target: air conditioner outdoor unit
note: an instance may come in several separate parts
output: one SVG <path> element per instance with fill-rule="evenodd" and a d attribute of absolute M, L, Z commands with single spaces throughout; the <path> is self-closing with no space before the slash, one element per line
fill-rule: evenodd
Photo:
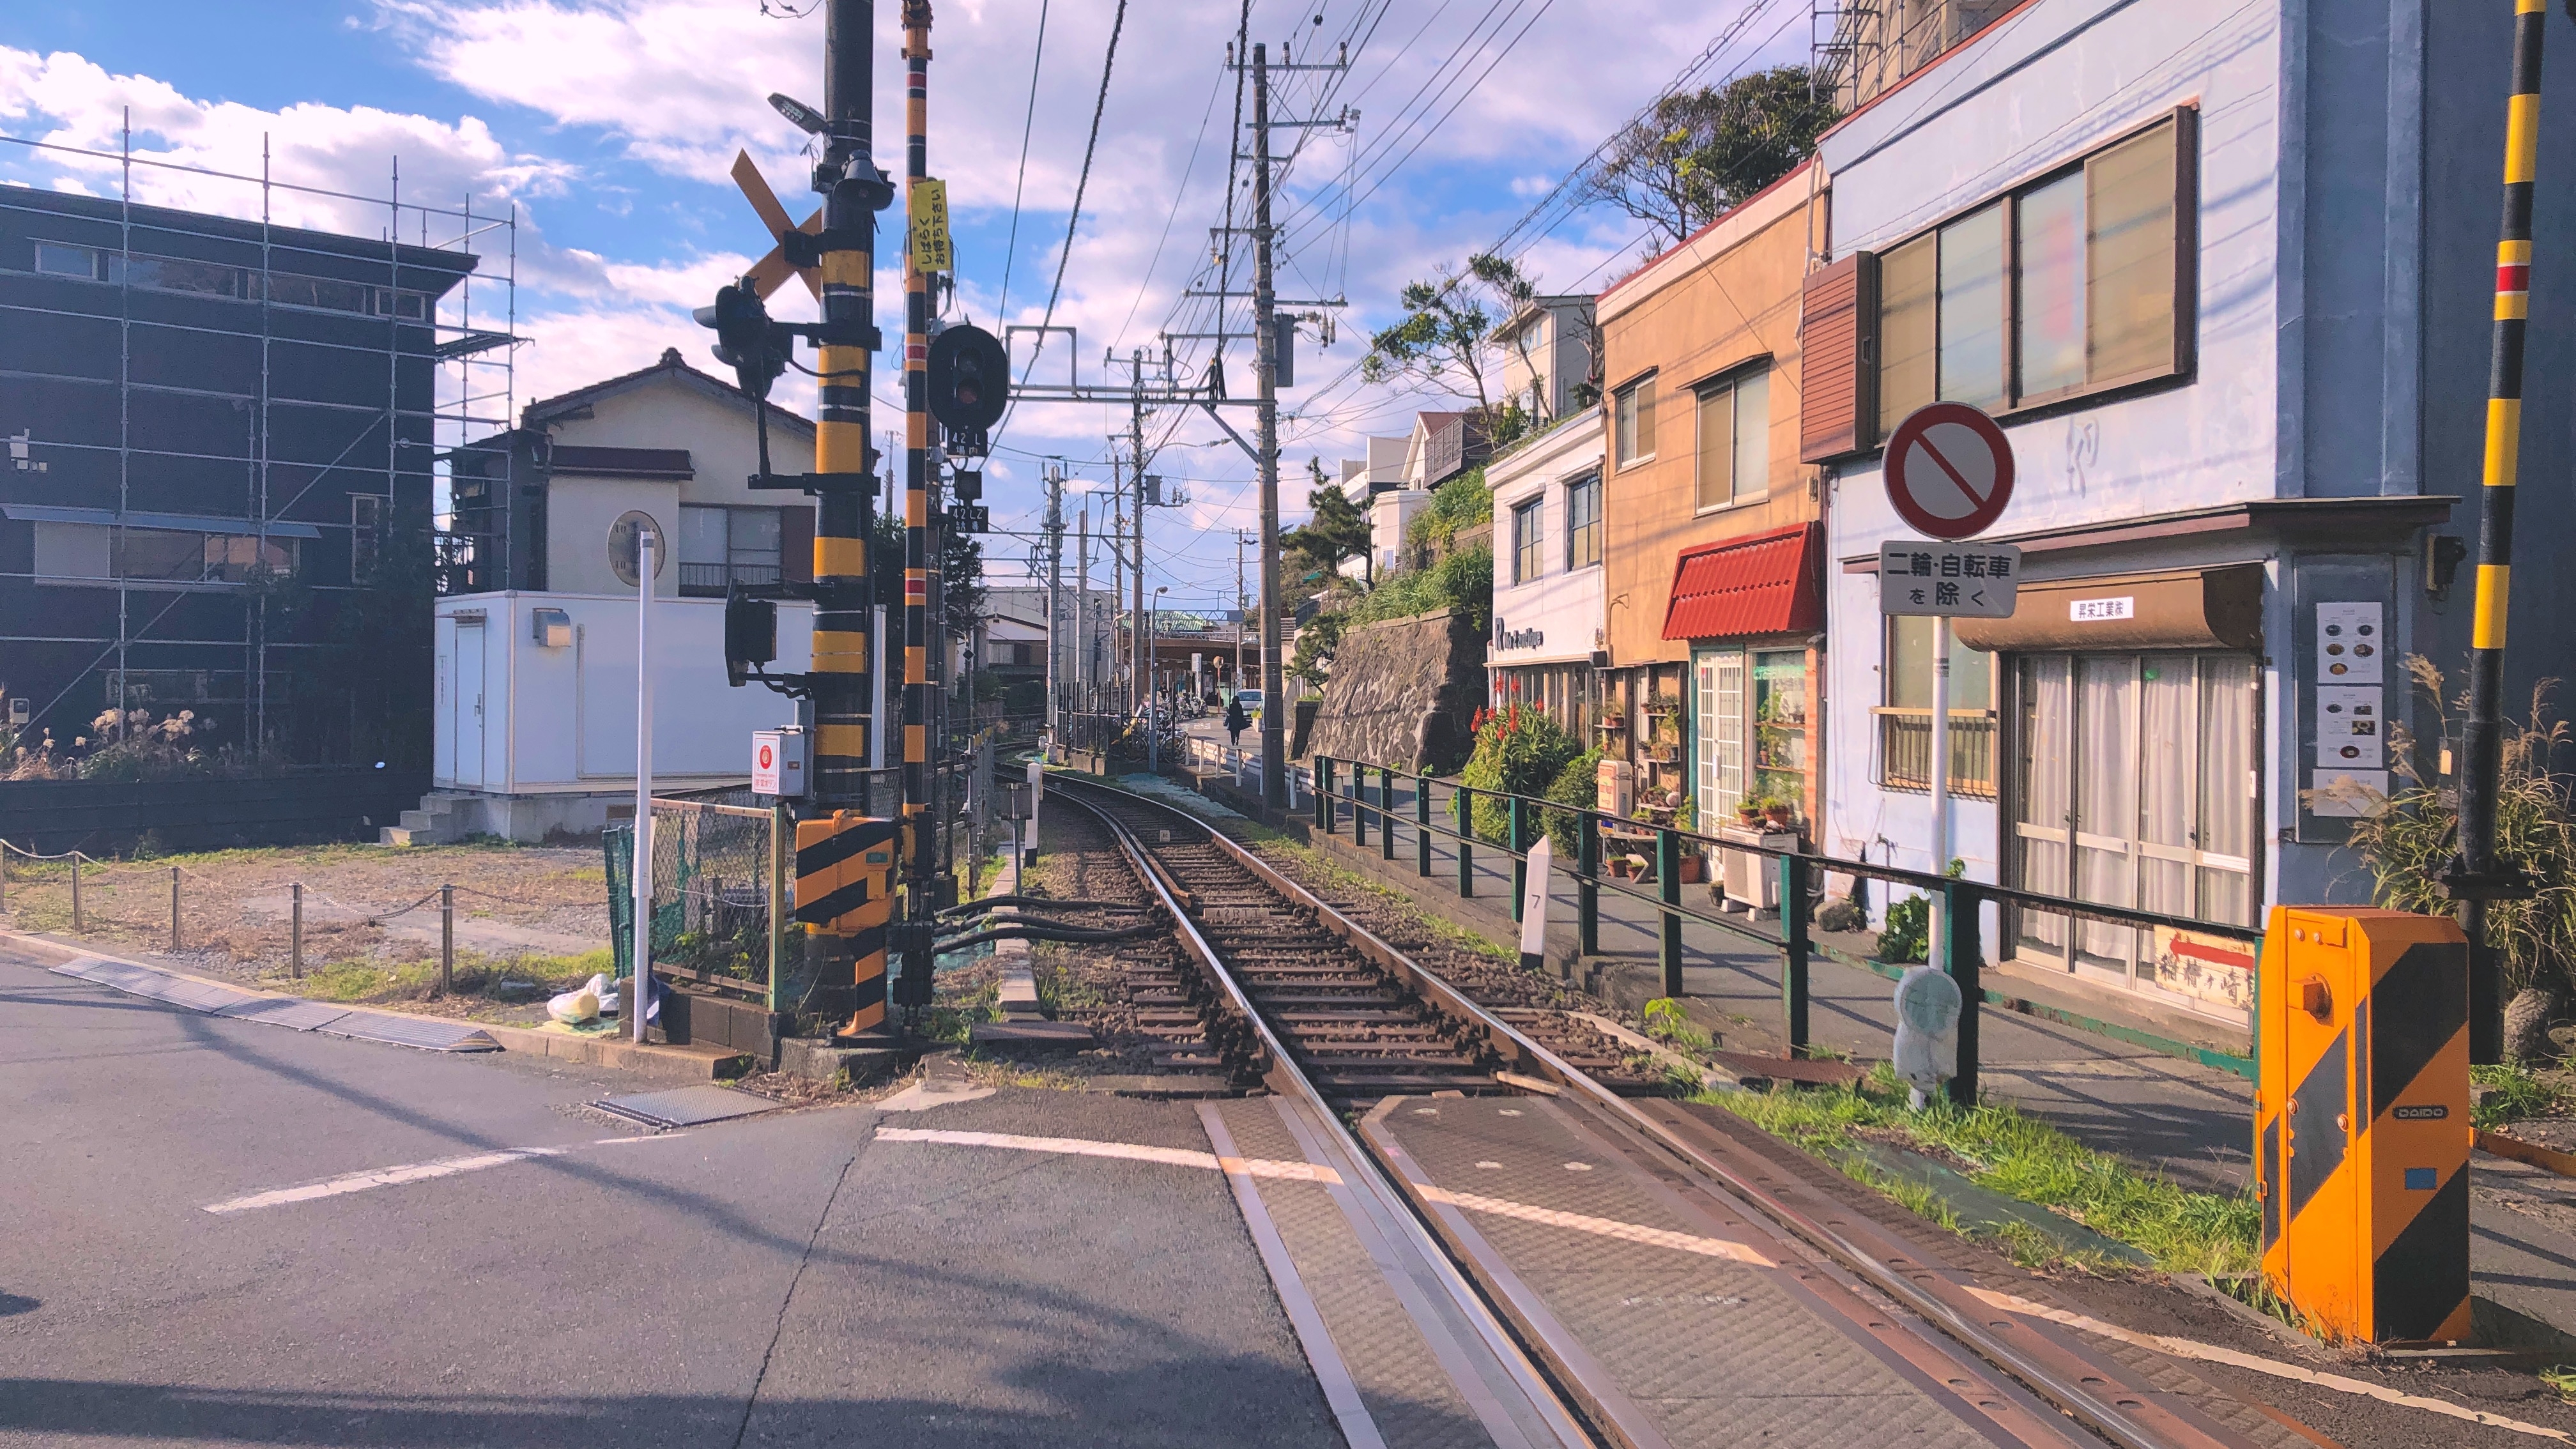
<path fill-rule="evenodd" d="M 1727 904 L 1752 912 L 1779 910 L 1779 868 L 1776 856 L 1747 849 L 1720 849 L 1719 882 Z M 1721 842 L 1779 851 L 1794 850 L 1798 844 L 1795 831 L 1769 831 L 1726 826 L 1716 832 Z"/>

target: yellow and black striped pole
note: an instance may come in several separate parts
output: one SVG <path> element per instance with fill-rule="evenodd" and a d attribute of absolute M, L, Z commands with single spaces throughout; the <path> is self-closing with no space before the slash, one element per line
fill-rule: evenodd
<path fill-rule="evenodd" d="M 818 512 L 814 541 L 815 602 L 812 683 L 816 736 L 812 796 L 815 816 L 865 815 L 872 807 L 867 771 L 871 729 L 869 541 L 876 461 L 869 444 L 871 347 L 863 340 L 873 328 L 873 239 L 876 209 L 884 205 L 883 183 L 872 159 L 872 6 L 869 0 L 832 0 L 827 16 L 826 109 L 830 126 L 828 164 L 816 181 L 825 193 L 825 231 L 820 259 L 823 321 L 841 335 L 818 348 L 819 391 L 815 469 Z M 849 1031 L 881 1029 L 886 1017 L 886 957 L 881 934 L 855 934 L 835 918 L 809 921 L 826 958 L 819 984 L 832 989 L 849 982 Z M 800 875 L 808 868 L 803 848 L 809 835 L 831 835 L 800 827 Z"/>
<path fill-rule="evenodd" d="M 2524 893 L 2513 870 L 2497 868 L 2495 830 L 2502 737 L 2501 709 L 2521 417 L 2546 0 L 2517 0 L 2504 151 L 2501 237 L 2497 254 L 2490 389 L 2486 429 L 2467 717 L 2461 758 L 2458 860 L 2450 880 L 2471 949 L 2470 1057 L 2481 1064 L 2499 1061 L 2502 1050 L 2501 979 L 2495 953 L 2485 940 L 2486 902 Z"/>
<path fill-rule="evenodd" d="M 934 832 L 929 830 L 931 706 L 929 576 L 933 568 L 927 364 L 931 277 L 917 265 L 914 247 L 905 247 L 906 326 L 903 379 L 905 402 L 905 520 L 903 815 L 909 827 L 905 868 L 907 919 L 916 923 L 932 921 L 938 903 L 932 896 Z M 904 0 L 906 80 L 906 203 L 908 220 L 914 213 L 918 188 L 926 178 L 927 72 L 932 15 L 929 0 Z M 926 929 L 908 933 L 900 987 L 901 1004 L 915 1008 L 929 1005 L 931 970 Z"/>

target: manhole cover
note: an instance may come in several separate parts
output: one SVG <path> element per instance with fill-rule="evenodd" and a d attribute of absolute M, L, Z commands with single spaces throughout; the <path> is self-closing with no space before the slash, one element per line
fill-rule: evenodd
<path fill-rule="evenodd" d="M 770 1099 L 728 1087 L 707 1085 L 602 1099 L 592 1106 L 625 1119 L 658 1128 L 687 1127 L 770 1111 L 780 1104 Z"/>

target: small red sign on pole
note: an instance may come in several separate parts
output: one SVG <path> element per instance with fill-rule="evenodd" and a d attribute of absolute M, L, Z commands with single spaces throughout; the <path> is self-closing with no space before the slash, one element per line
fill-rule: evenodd
<path fill-rule="evenodd" d="M 1883 471 L 1889 502 L 1906 524 L 1929 537 L 1948 540 L 1971 538 L 1995 524 L 2009 503 L 2015 479 L 2015 458 L 2003 429 L 1981 410 L 1965 403 L 1937 402 L 1916 410 L 1900 423 L 1888 440 Z"/>

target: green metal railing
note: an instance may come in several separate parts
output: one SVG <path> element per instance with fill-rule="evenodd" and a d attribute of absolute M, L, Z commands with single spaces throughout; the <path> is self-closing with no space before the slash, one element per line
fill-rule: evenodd
<path fill-rule="evenodd" d="M 1656 916 L 1662 995 L 1681 997 L 1685 923 L 1702 924 L 1778 953 L 1783 961 L 1781 1002 L 1787 1047 L 1793 1056 L 1810 1053 L 1810 970 L 1818 955 L 1885 975 L 1900 975 L 1904 966 L 1853 955 L 1814 940 L 1813 903 L 1827 872 L 1937 895 L 1943 900 L 1944 960 L 1963 997 L 1957 1074 L 1949 1085 L 1952 1099 L 1967 1105 L 1977 1098 L 1979 1007 L 2012 1000 L 1984 986 L 1980 910 L 1984 903 L 2137 929 L 2171 929 L 2261 946 L 2261 929 L 2058 897 L 2021 889 L 1801 851 L 1742 843 L 1668 825 L 1644 826 L 1600 810 L 1476 787 L 1431 775 L 1318 755 L 1312 761 L 1314 829 L 1332 836 L 1347 813 L 1355 846 L 1376 831 L 1382 859 L 1395 860 L 1398 823 L 1413 827 L 1417 875 L 1428 880 L 1434 874 L 1434 841 L 1447 840 L 1455 852 L 1458 897 L 1475 895 L 1475 852 L 1481 846 L 1501 850 L 1512 861 L 1512 919 L 1520 920 L 1528 858 L 1541 830 L 1564 825 L 1578 845 L 1567 871 L 1575 885 L 1578 945 L 1585 955 L 1598 954 L 1603 892 L 1647 905 Z M 1770 857 L 1781 902 L 1777 934 L 1752 921 L 1690 906 L 1683 901 L 1682 860 L 1694 850 L 1721 850 Z M 2069 1013 L 2050 1013 L 2065 1023 L 2137 1044 L 2178 1051 L 2206 1065 L 2253 1077 L 2252 1060 L 2209 1048 L 2193 1047 Z M 1651 839 L 1654 881 L 1651 893 L 1602 870 L 1605 829 L 1626 840 Z M 1507 826 L 1500 842 L 1479 834 L 1474 823 L 1479 799 L 1503 804 Z M 1397 779 L 1409 784 L 1409 809 L 1397 804 Z M 1450 791 L 1446 812 L 1435 809 L 1435 788 Z"/>

